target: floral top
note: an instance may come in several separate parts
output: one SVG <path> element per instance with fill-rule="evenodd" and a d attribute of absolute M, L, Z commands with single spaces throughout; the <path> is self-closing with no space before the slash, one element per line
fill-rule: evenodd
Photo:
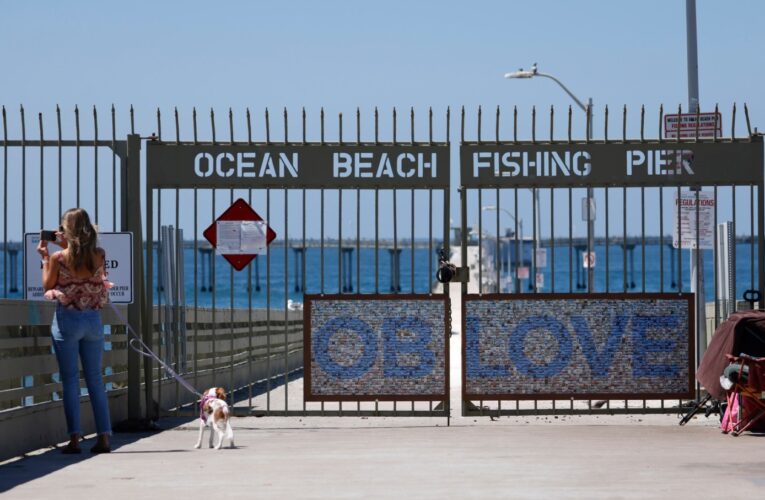
<path fill-rule="evenodd" d="M 51 300 L 57 300 L 64 306 L 71 309 L 84 310 L 100 309 L 110 300 L 108 291 L 113 285 L 107 278 L 107 274 L 102 266 L 97 269 L 90 278 L 78 278 L 65 264 L 63 252 L 59 252 L 53 257 L 58 259 L 60 266 L 56 287 L 45 292 L 45 298 Z"/>

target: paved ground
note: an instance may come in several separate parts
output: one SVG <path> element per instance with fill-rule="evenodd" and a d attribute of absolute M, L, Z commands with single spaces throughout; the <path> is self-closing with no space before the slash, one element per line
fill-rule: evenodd
<path fill-rule="evenodd" d="M 737 438 L 720 434 L 711 420 L 699 419 L 680 429 L 672 416 L 612 417 L 505 418 L 492 422 L 487 419 L 455 418 L 447 429 L 444 419 L 274 418 L 235 418 L 236 449 L 192 449 L 197 437 L 195 424 L 167 418 L 162 422 L 169 430 L 154 434 L 116 434 L 113 454 L 97 456 L 67 456 L 52 450 L 0 466 L 0 490 L 7 499 L 107 498 L 111 500 L 202 495 L 207 498 L 251 497 L 268 498 L 356 498 L 360 497 L 437 498 L 469 497 L 552 498 L 680 498 L 722 496 L 729 498 L 760 498 L 765 484 L 765 438 L 748 434 Z"/>
<path fill-rule="evenodd" d="M 85 455 L 62 455 L 56 449 L 0 465 L 0 490 L 3 499 L 106 498 L 110 500 L 165 497 L 240 498 L 487 498 L 761 498 L 765 489 L 765 436 L 746 435 L 736 438 L 720 434 L 714 418 L 700 417 L 680 428 L 675 415 L 505 417 L 492 422 L 486 417 L 469 418 L 453 417 L 447 429 L 445 418 L 271 417 L 234 418 L 237 449 L 192 449 L 197 437 L 196 423 L 186 419 L 162 419 L 163 432 L 152 434 L 115 434 L 113 454 L 92 457 L 87 451 L 91 443 L 84 443 Z M 287 398 L 290 409 L 302 405 L 302 378 L 289 383 Z M 452 415 L 459 413 L 459 378 L 455 369 L 452 375 Z M 272 409 L 284 407 L 284 388 L 271 392 Z M 265 409 L 265 395 L 253 400 L 255 409 Z M 459 339 L 453 336 L 453 355 Z"/>

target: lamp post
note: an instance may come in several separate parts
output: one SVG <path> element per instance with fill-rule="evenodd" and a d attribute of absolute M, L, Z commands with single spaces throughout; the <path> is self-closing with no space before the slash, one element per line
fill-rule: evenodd
<path fill-rule="evenodd" d="M 500 211 L 505 213 L 511 218 L 513 222 L 518 224 L 519 230 L 517 234 L 515 234 L 515 238 L 521 242 L 521 252 L 522 254 L 523 236 L 523 222 L 522 218 L 516 219 L 515 215 L 514 215 L 506 209 L 492 205 L 481 207 L 481 211 Z M 520 293 L 520 280 L 518 277 L 518 263 L 520 262 L 521 256 L 516 253 L 516 265 L 514 271 L 514 281 L 515 293 Z M 500 235 L 498 233 L 497 238 L 499 248 Z"/>
<path fill-rule="evenodd" d="M 507 79 L 527 79 L 535 77 L 542 77 L 550 79 L 557 83 L 585 114 L 589 115 L 587 135 L 588 139 L 592 138 L 593 121 L 592 114 L 593 107 L 592 98 L 589 98 L 586 106 L 559 80 L 555 77 L 549 74 L 538 72 L 536 63 L 528 70 L 520 70 L 503 75 Z M 593 191 L 592 187 L 587 187 L 587 213 L 585 214 L 587 218 L 587 240 L 588 252 L 594 252 L 594 223 L 595 215 L 593 199 Z M 594 292 L 594 266 L 588 266 L 588 292 Z M 534 190 L 534 196 L 536 199 L 536 190 Z"/>

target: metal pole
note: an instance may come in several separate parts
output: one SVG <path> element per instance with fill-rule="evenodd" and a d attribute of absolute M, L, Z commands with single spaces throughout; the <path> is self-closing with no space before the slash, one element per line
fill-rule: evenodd
<path fill-rule="evenodd" d="M 123 192 L 122 199 L 122 230 L 133 232 L 133 302 L 128 305 L 128 322 L 135 332 L 143 332 L 142 315 L 146 307 L 143 289 L 143 242 L 142 221 L 140 201 L 140 167 L 141 145 L 140 136 L 133 134 L 128 136 L 126 157 L 121 155 Z M 127 348 L 128 372 L 128 419 L 133 421 L 141 419 L 141 409 L 140 392 L 141 388 L 140 369 L 140 358 L 137 352 Z M 151 384 L 146 384 L 148 390 Z"/>
<path fill-rule="evenodd" d="M 688 95 L 689 113 L 697 113 L 699 106 L 698 65 L 696 19 L 696 0 L 686 0 L 687 55 Z M 696 299 L 697 329 L 697 354 L 700 358 L 707 346 L 706 323 L 704 270 L 701 250 L 693 247 L 690 252 L 691 280 L 691 292 L 695 294 Z M 700 191 L 700 187 L 693 189 Z"/>
<path fill-rule="evenodd" d="M 593 209 L 593 187 L 587 187 L 587 201 L 588 205 L 587 212 L 587 242 L 588 252 L 595 253 L 594 244 L 594 226 L 595 212 Z M 592 141 L 593 131 L 593 120 L 594 122 L 593 103 L 592 98 L 588 98 L 588 107 L 590 115 L 588 125 L 588 138 Z M 588 293 L 594 293 L 594 267 L 591 261 L 588 270 Z"/>

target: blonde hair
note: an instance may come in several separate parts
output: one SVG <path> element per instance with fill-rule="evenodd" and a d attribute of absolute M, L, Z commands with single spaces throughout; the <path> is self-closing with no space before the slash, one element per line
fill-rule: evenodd
<path fill-rule="evenodd" d="M 73 270 L 85 268 L 91 272 L 96 272 L 95 257 L 97 253 L 97 229 L 91 224 L 90 219 L 86 211 L 81 208 L 73 208 L 66 211 L 62 217 L 62 224 L 64 236 L 68 244 L 68 249 L 66 261 L 68 267 Z"/>

